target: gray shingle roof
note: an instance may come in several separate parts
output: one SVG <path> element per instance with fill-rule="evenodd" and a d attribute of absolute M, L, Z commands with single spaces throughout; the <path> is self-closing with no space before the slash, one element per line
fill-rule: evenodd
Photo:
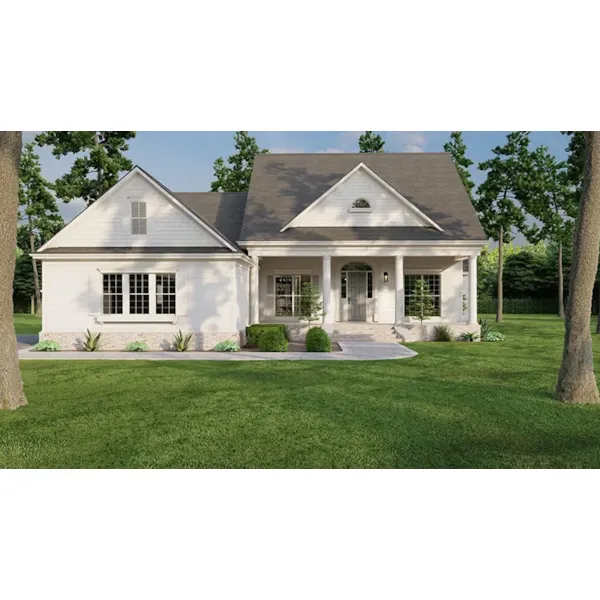
<path fill-rule="evenodd" d="M 258 155 L 255 160 L 240 237 L 241 241 L 298 241 L 407 240 L 487 240 L 473 207 L 449 154 L 445 153 L 347 153 L 343 154 L 288 154 Z M 323 194 L 361 162 L 362 162 L 442 228 L 443 232 L 427 227 L 350 227 L 291 228 L 281 233 L 281 228 Z"/>
<path fill-rule="evenodd" d="M 204 192 L 195 193 L 189 192 L 170 192 L 191 211 L 201 216 L 205 222 L 218 231 L 234 245 L 239 240 L 247 196 L 246 192 L 236 193 Z"/>

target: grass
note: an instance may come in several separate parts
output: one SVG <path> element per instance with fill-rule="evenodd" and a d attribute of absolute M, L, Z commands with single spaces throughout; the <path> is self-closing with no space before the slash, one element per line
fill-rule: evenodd
<path fill-rule="evenodd" d="M 295 468 L 451 468 L 600 467 L 600 406 L 564 405 L 551 399 L 562 352 L 562 322 L 555 316 L 509 316 L 498 328 L 508 336 L 503 343 L 411 343 L 420 354 L 414 359 L 374 362 L 279 362 L 21 361 L 29 407 L 0 414 L 0 467 L 122 468 L 126 467 Z M 600 359 L 600 337 L 595 335 L 596 359 Z"/>
<path fill-rule="evenodd" d="M 14 314 L 13 319 L 16 334 L 38 334 L 41 330 L 41 319 L 35 315 L 27 314 Z"/>

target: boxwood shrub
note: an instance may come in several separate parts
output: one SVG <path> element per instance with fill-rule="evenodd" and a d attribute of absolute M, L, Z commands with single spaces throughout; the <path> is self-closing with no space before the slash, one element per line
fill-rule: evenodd
<path fill-rule="evenodd" d="M 269 330 L 275 329 L 280 330 L 286 340 L 287 340 L 287 333 L 284 324 L 256 324 L 246 327 L 247 344 L 253 346 L 259 346 L 259 340 L 263 333 Z"/>
<path fill-rule="evenodd" d="M 306 335 L 306 348 L 307 352 L 331 352 L 331 340 L 325 330 L 319 327 L 310 328 Z"/>
<path fill-rule="evenodd" d="M 288 342 L 284 334 L 280 328 L 270 328 L 261 333 L 258 340 L 258 347 L 261 352 L 286 352 L 288 348 Z"/>

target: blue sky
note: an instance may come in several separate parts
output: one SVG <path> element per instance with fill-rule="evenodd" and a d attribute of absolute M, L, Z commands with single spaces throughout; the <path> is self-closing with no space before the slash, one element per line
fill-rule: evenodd
<path fill-rule="evenodd" d="M 129 156 L 133 162 L 148 171 L 173 191 L 208 191 L 213 173 L 212 164 L 217 157 L 227 157 L 233 153 L 233 132 L 138 132 L 136 138 L 130 142 Z M 363 132 L 249 132 L 256 137 L 260 148 L 267 148 L 272 152 L 358 152 L 358 136 Z M 450 132 L 379 132 L 386 141 L 385 150 L 392 152 L 432 152 L 443 151 L 443 145 L 448 139 Z M 469 157 L 476 163 L 472 168 L 473 178 L 477 185 L 483 181 L 485 175 L 477 170 L 476 164 L 490 157 L 492 148 L 505 142 L 507 132 L 463 132 Z M 558 132 L 531 132 L 532 147 L 544 145 L 559 159 L 566 158 L 567 137 Z M 52 181 L 67 171 L 73 162 L 68 156 L 59 160 L 53 157 L 48 147 L 39 150 L 44 175 Z M 60 207 L 64 218 L 69 221 L 83 209 L 83 203 L 73 202 Z M 31 132 L 25 134 L 24 139 L 28 142 L 35 135 Z"/>

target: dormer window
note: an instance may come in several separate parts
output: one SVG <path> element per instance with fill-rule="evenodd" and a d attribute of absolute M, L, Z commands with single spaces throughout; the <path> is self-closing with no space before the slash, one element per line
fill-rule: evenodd
<path fill-rule="evenodd" d="M 146 202 L 140 201 L 132 201 L 131 204 L 132 229 L 131 230 L 132 234 L 137 235 L 141 234 L 145 235 L 147 232 L 146 209 Z"/>
<path fill-rule="evenodd" d="M 359 199 L 354 200 L 350 208 L 350 212 L 370 212 L 372 209 L 370 203 L 366 199 L 362 198 L 357 198 Z"/>

